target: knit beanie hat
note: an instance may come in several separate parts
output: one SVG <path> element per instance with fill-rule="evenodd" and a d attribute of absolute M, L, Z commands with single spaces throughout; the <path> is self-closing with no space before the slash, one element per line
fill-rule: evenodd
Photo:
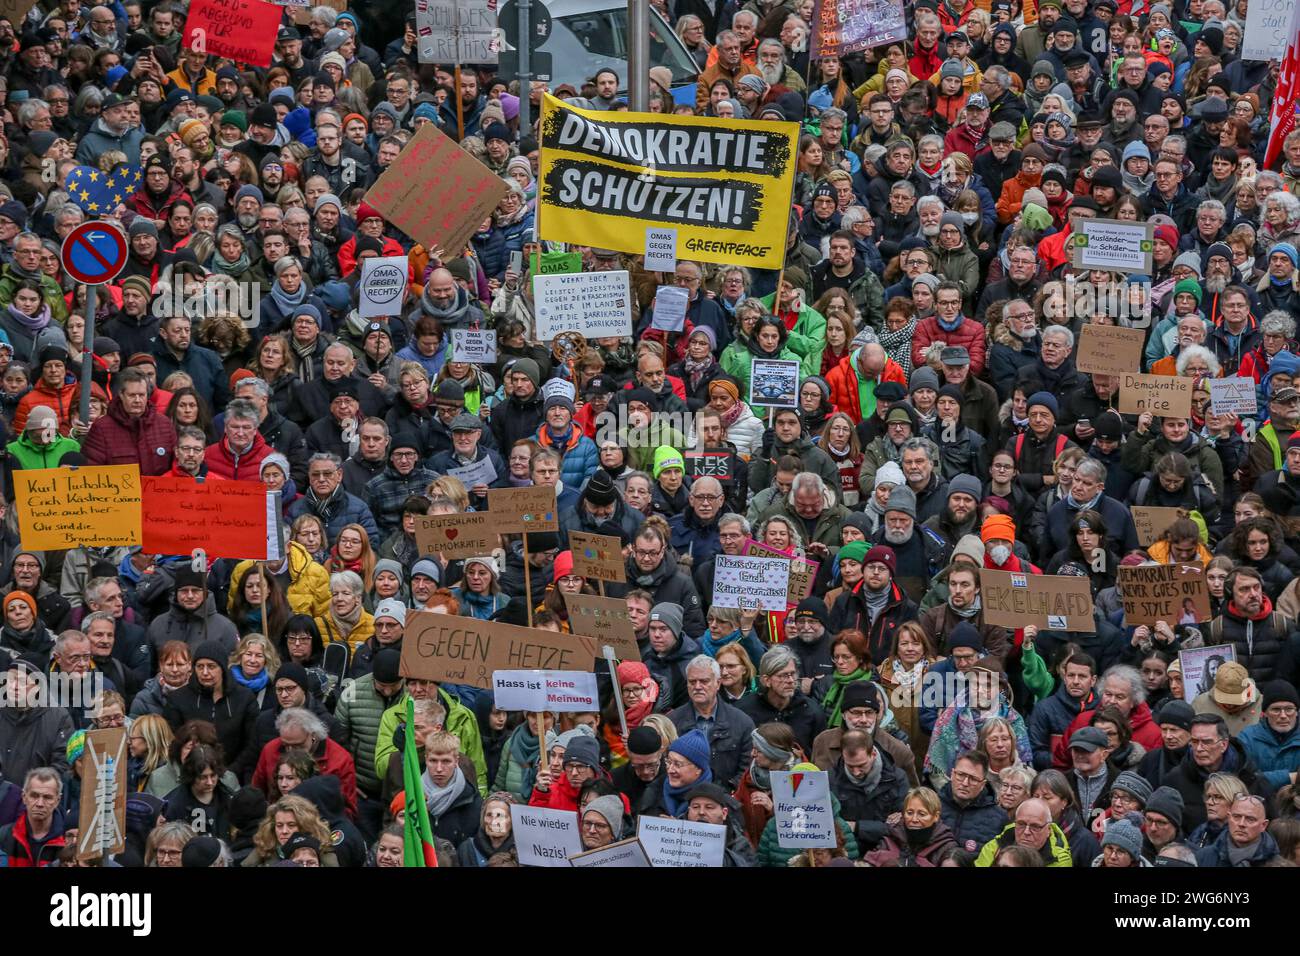
<path fill-rule="evenodd" d="M 591 800 L 583 810 L 583 816 L 590 813 L 599 814 L 608 824 L 612 831 L 614 840 L 619 840 L 622 836 L 624 805 L 619 795 L 613 794 L 607 794 Z"/>
<path fill-rule="evenodd" d="M 912 371 L 909 382 L 909 394 L 924 388 L 937 392 L 939 389 L 938 374 L 928 366 L 921 366 Z"/>
<path fill-rule="evenodd" d="M 982 487 L 978 478 L 969 474 L 960 474 L 953 478 L 948 487 L 948 495 L 950 496 L 955 493 L 964 493 L 972 498 L 977 502 L 981 499 Z"/>
<path fill-rule="evenodd" d="M 1146 802 L 1145 811 L 1149 813 L 1155 813 L 1167 818 L 1181 833 L 1184 808 L 1184 801 L 1180 792 L 1169 786 L 1162 786 L 1155 789 Z"/>
<path fill-rule="evenodd" d="M 886 513 L 891 511 L 905 514 L 914 519 L 916 518 L 916 494 L 904 484 L 898 484 L 891 490 L 885 508 Z"/>
<path fill-rule="evenodd" d="M 840 560 L 851 560 L 860 563 L 864 563 L 866 555 L 870 548 L 869 544 L 864 541 L 854 541 L 840 548 L 838 556 Z"/>
<path fill-rule="evenodd" d="M 1141 805 L 1145 806 L 1152 792 L 1151 784 L 1144 778 L 1132 770 L 1125 770 L 1118 775 L 1112 784 L 1112 789 L 1119 789 L 1133 796 Z"/>
<path fill-rule="evenodd" d="M 193 663 L 197 664 L 201 660 L 211 660 L 217 662 L 224 669 L 230 656 L 230 652 L 225 647 L 221 641 L 214 639 L 209 639 L 200 643 L 193 655 Z"/>
<path fill-rule="evenodd" d="M 1195 716 L 1195 711 L 1191 704 L 1182 700 L 1171 698 L 1159 707 L 1154 717 L 1154 722 L 1158 725 L 1170 724 L 1188 732 L 1191 728 L 1191 722 Z M 1176 661 L 1170 666 L 1179 665 L 1179 672 L 1182 673 L 1180 663 Z"/>
<path fill-rule="evenodd" d="M 14 590 L 4 597 L 2 604 L 4 612 L 7 612 L 8 607 L 14 603 L 25 603 L 30 610 L 33 617 L 37 617 L 38 611 L 36 603 L 32 596 L 25 591 L 19 590 Z"/>
<path fill-rule="evenodd" d="M 676 449 L 669 446 L 659 446 L 654 452 L 653 476 L 657 480 L 663 471 L 672 468 L 684 470 L 684 461 L 682 456 Z"/>
<path fill-rule="evenodd" d="M 78 730 L 69 736 L 65 749 L 66 762 L 70 768 L 83 754 L 86 744 L 86 730 Z"/>
<path fill-rule="evenodd" d="M 569 741 L 565 749 L 563 760 L 564 764 L 577 763 L 599 771 L 599 746 L 594 737 L 578 736 Z"/>
<path fill-rule="evenodd" d="M 947 643 L 949 651 L 959 647 L 971 648 L 982 651 L 984 647 L 984 640 L 978 629 L 969 623 L 962 621 L 955 626 L 948 637 Z"/>
<path fill-rule="evenodd" d="M 965 534 L 958 542 L 953 551 L 954 558 L 960 555 L 966 556 L 972 559 L 976 565 L 982 567 L 984 562 L 985 550 L 983 542 L 974 534 Z"/>
<path fill-rule="evenodd" d="M 221 844 L 219 840 L 208 836 L 196 836 L 187 843 L 182 852 L 182 868 L 206 868 L 211 867 L 221 855 Z"/>
<path fill-rule="evenodd" d="M 897 486 L 905 484 L 906 478 L 897 462 L 888 462 L 877 470 L 873 484 L 873 489 L 878 488 L 883 484 L 890 484 Z"/>
<path fill-rule="evenodd" d="M 520 358 L 513 364 L 512 371 L 523 374 L 530 379 L 536 389 L 540 384 L 540 370 L 536 361 L 530 358 Z"/>
<path fill-rule="evenodd" d="M 887 545 L 877 544 L 870 548 L 864 558 L 864 564 L 881 564 L 886 566 L 892 576 L 896 572 L 897 558 L 893 548 Z"/>
<path fill-rule="evenodd" d="M 981 528 L 981 538 L 985 545 L 991 540 L 998 539 L 1010 541 L 1014 541 L 1016 536 L 1016 527 L 1013 520 L 1009 516 L 1001 515 L 990 515 L 984 522 Z"/>
<path fill-rule="evenodd" d="M 1054 418 L 1059 418 L 1059 406 L 1055 397 L 1050 393 L 1046 391 L 1040 391 L 1032 394 L 1027 401 L 1027 407 L 1030 411 L 1035 406 L 1042 406 L 1048 409 L 1052 414 Z"/>
<path fill-rule="evenodd" d="M 1203 291 L 1199 282 L 1191 278 L 1187 278 L 1178 281 L 1175 285 L 1174 290 L 1174 296 L 1185 293 L 1193 295 L 1199 307 L 1203 298 Z"/>
<path fill-rule="evenodd" d="M 658 732 L 648 725 L 642 725 L 632 730 L 628 735 L 627 749 L 629 753 L 641 756 L 647 756 L 658 753 L 663 748 L 663 741 Z"/>
<path fill-rule="evenodd" d="M 1292 684 L 1284 680 L 1274 680 L 1261 685 L 1261 710 L 1267 710 L 1273 703 L 1289 703 L 1300 708 L 1300 695 Z"/>
<path fill-rule="evenodd" d="M 1143 846 L 1142 817 L 1136 813 L 1132 813 L 1117 821 L 1113 819 L 1107 826 L 1101 843 L 1102 847 L 1115 846 L 1128 853 L 1136 865 L 1140 859 Z"/>
<path fill-rule="evenodd" d="M 710 750 L 709 743 L 703 732 L 698 729 L 694 729 L 680 737 L 670 745 L 669 752 L 682 756 L 706 773 L 710 772 Z"/>
<path fill-rule="evenodd" d="M 649 620 L 653 622 L 657 621 L 667 626 L 677 638 L 681 637 L 683 622 L 683 611 L 679 605 L 670 603 L 655 604 L 651 611 Z"/>

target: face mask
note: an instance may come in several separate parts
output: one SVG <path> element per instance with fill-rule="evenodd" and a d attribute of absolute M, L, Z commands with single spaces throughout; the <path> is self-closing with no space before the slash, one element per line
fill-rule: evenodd
<path fill-rule="evenodd" d="M 1004 545 L 999 545 L 993 547 L 990 551 L 991 556 L 995 564 L 1000 565 L 1005 564 L 1011 555 L 1011 549 Z"/>
<path fill-rule="evenodd" d="M 965 212 L 960 214 L 963 221 L 967 226 L 975 224 L 979 218 L 979 213 Z"/>

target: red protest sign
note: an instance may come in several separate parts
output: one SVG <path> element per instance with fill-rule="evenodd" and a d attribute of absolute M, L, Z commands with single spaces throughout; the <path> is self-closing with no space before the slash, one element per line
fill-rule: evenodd
<path fill-rule="evenodd" d="M 149 477 L 142 481 L 142 530 L 144 550 L 151 553 L 190 555 L 196 549 L 204 550 L 209 559 L 222 558 L 265 560 L 267 554 L 267 489 L 263 483 L 243 481 L 208 481 L 200 484 L 189 478 Z"/>
<path fill-rule="evenodd" d="M 184 38 L 184 47 L 256 67 L 269 67 L 284 7 L 261 0 L 193 0 L 189 7 Z"/>

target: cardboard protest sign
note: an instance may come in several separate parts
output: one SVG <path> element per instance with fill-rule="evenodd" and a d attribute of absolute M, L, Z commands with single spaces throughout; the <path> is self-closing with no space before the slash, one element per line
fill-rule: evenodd
<path fill-rule="evenodd" d="M 723 867 L 728 829 L 724 826 L 643 815 L 638 817 L 637 836 L 654 867 Z"/>
<path fill-rule="evenodd" d="M 784 260 L 799 131 L 797 123 L 582 110 L 546 93 L 541 124 L 541 162 L 538 196 L 541 238 L 644 254 L 647 228 L 676 227 L 678 258 L 743 265 L 750 268 L 779 269 Z"/>
<path fill-rule="evenodd" d="M 541 275 L 534 277 L 535 337 L 540 341 L 549 341 L 564 331 L 577 331 L 589 340 L 602 337 L 631 336 L 633 331 L 631 317 L 632 301 L 629 274 L 625 269 L 606 272 Z"/>
<path fill-rule="evenodd" d="M 261 0 L 192 0 L 186 19 L 182 47 L 251 66 L 270 67 L 283 7 Z"/>
<path fill-rule="evenodd" d="M 784 612 L 788 606 L 788 597 L 790 561 L 786 558 L 735 556 L 718 554 L 715 559 L 714 589 L 711 602 L 718 607 L 742 608 L 752 609 L 756 606 L 762 610 Z"/>
<path fill-rule="evenodd" d="M 13 491 L 22 548 L 38 550 L 57 550 L 79 545 L 96 547 L 141 544 L 141 485 L 138 465 L 114 465 L 13 471 Z"/>
<path fill-rule="evenodd" d="M 1076 366 L 1082 372 L 1120 375 L 1141 369 L 1146 335 L 1145 330 L 1090 323 L 1081 328 Z"/>
<path fill-rule="evenodd" d="M 453 63 L 474 64 L 496 64 L 498 60 L 498 44 L 492 39 L 497 26 L 496 0 L 416 0 L 415 8 L 418 43 L 418 59 L 420 63 L 447 64 Z"/>
<path fill-rule="evenodd" d="M 86 730 L 85 748 L 80 763 L 81 793 L 78 818 L 77 859 L 86 860 L 107 856 L 124 851 L 128 755 L 126 745 L 126 729 L 121 727 Z"/>
<path fill-rule="evenodd" d="M 1182 512 L 1179 508 L 1152 506 L 1141 506 L 1133 505 L 1130 509 L 1134 522 L 1139 544 L 1145 548 L 1159 539 L 1172 523 L 1182 516 Z"/>
<path fill-rule="evenodd" d="M 569 615 L 569 624 L 573 634 L 591 638 L 598 653 L 606 646 L 612 647 L 617 660 L 640 660 L 640 653 L 633 627 L 628 616 L 625 599 L 582 594 L 565 594 L 564 599 Z"/>
<path fill-rule="evenodd" d="M 569 858 L 569 864 L 573 867 L 599 867 L 614 868 L 633 867 L 648 868 L 652 865 L 644 849 L 636 837 L 607 845 L 597 849 L 578 854 Z"/>
<path fill-rule="evenodd" d="M 1295 35 L 1294 20 L 1296 13 L 1296 0 L 1256 0 L 1247 6 L 1242 41 L 1241 58 L 1260 62 L 1281 59 Z"/>
<path fill-rule="evenodd" d="M 360 282 L 358 287 L 359 299 L 358 313 L 363 317 L 383 317 L 400 315 L 403 309 L 408 277 L 408 259 L 404 256 L 372 257 L 363 259 Z"/>
<path fill-rule="evenodd" d="M 985 622 L 1015 630 L 1031 624 L 1041 629 L 1095 632 L 1094 605 L 1089 578 L 1084 577 L 1040 575 L 980 569 L 981 593 Z"/>
<path fill-rule="evenodd" d="M 1180 650 L 1178 657 L 1182 668 L 1184 685 L 1184 699 L 1192 700 L 1199 695 L 1213 691 L 1218 669 L 1224 663 L 1236 661 L 1235 645 L 1225 644 Z"/>
<path fill-rule="evenodd" d="M 626 571 L 620 539 L 614 536 L 575 531 L 570 531 L 569 544 L 574 562 L 574 573 L 593 580 L 621 583 L 626 581 Z"/>
<path fill-rule="evenodd" d="M 526 533 L 550 531 L 558 531 L 558 517 L 555 486 L 542 485 L 516 488 L 493 489 L 488 492 L 488 506 L 496 530 L 500 533 Z"/>
<path fill-rule="evenodd" d="M 1118 583 L 1124 606 L 1125 623 L 1129 626 L 1143 624 L 1152 625 L 1163 620 L 1172 627 L 1182 624 L 1194 624 L 1211 619 L 1210 602 L 1203 569 L 1199 566 L 1165 564 L 1118 567 Z"/>
<path fill-rule="evenodd" d="M 731 472 L 732 453 L 728 451 L 707 451 L 703 452 L 685 452 L 684 457 L 687 474 L 692 481 L 702 477 L 714 477 L 725 486 L 734 483 L 735 476 Z"/>
<path fill-rule="evenodd" d="M 266 499 L 267 487 L 259 481 L 210 481 L 198 484 L 192 478 L 144 477 L 143 482 L 143 549 L 151 553 L 187 555 L 201 548 L 210 559 L 220 558 L 264 560 L 267 556 Z"/>
<path fill-rule="evenodd" d="M 791 360 L 770 360 L 753 358 L 751 362 L 749 405 L 754 406 L 785 408 L 797 408 L 800 366 L 799 362 Z"/>
<path fill-rule="evenodd" d="M 582 253 L 544 252 L 539 255 L 535 252 L 531 257 L 530 271 L 534 276 L 573 273 L 582 272 Z"/>
<path fill-rule="evenodd" d="M 1188 417 L 1191 413 L 1192 379 L 1180 376 L 1139 374 L 1126 372 L 1122 377 L 1119 399 L 1119 412 L 1123 414 L 1140 414 L 1148 412 L 1158 416 Z"/>
<path fill-rule="evenodd" d="M 595 674 L 591 672 L 524 670 L 498 670 L 493 675 L 494 705 L 500 710 L 536 713 L 545 711 L 564 712 L 583 712 L 598 711 L 600 706 Z"/>
<path fill-rule="evenodd" d="M 787 600 L 789 604 L 796 604 L 804 598 L 811 596 L 820 562 L 798 557 L 792 557 L 751 539 L 747 539 L 743 552 L 746 556 L 773 557 L 781 558 L 789 563 L 789 574 Z"/>
<path fill-rule="evenodd" d="M 652 318 L 652 329 L 670 332 L 683 332 L 690 294 L 686 288 L 677 286 L 661 286 L 655 293 Z"/>
<path fill-rule="evenodd" d="M 570 810 L 558 810 L 512 804 L 510 808 L 512 823 L 512 831 L 520 866 L 565 867 L 570 857 L 582 852 L 578 814 Z"/>
<path fill-rule="evenodd" d="M 0 16 L 10 21 L 16 33 L 21 33 L 23 24 L 27 15 L 36 4 L 36 0 L 0 0 Z"/>
<path fill-rule="evenodd" d="M 903 16 L 903 0 L 818 0 L 813 9 L 813 34 L 817 59 L 827 56 L 842 56 L 890 43 L 901 43 L 907 39 L 907 23 Z"/>
<path fill-rule="evenodd" d="M 837 844 L 835 820 L 830 798 L 829 775 L 827 771 L 771 771 L 772 797 L 778 844 L 781 848 L 835 848 Z"/>
<path fill-rule="evenodd" d="M 467 513 L 416 517 L 415 534 L 418 551 L 423 556 L 438 554 L 453 558 L 488 555 L 499 545 L 499 536 L 493 517 L 484 511 Z"/>
<path fill-rule="evenodd" d="M 388 221 L 430 250 L 443 250 L 446 259 L 458 256 L 485 219 L 493 212 L 507 189 L 503 181 L 430 122 L 422 125 L 392 163 L 366 193 L 366 201 L 384 215 Z"/>
<path fill-rule="evenodd" d="M 451 360 L 473 364 L 494 364 L 497 358 L 497 334 L 495 330 L 487 329 L 452 329 L 451 334 Z"/>
<path fill-rule="evenodd" d="M 493 671 L 515 669 L 540 670 L 588 670 L 600 653 L 593 640 L 579 636 L 423 611 L 408 612 L 404 632 L 400 670 L 404 677 L 466 684 L 486 689 L 491 688 Z"/>
<path fill-rule="evenodd" d="M 1257 409 L 1256 385 L 1252 377 L 1233 376 L 1224 378 L 1207 378 L 1210 395 L 1211 409 L 1214 414 L 1227 415 L 1233 414 L 1247 417 L 1256 415 Z"/>
<path fill-rule="evenodd" d="M 1153 254 L 1154 224 L 1150 222 L 1131 222 L 1103 219 L 1090 219 L 1077 222 L 1069 243 L 1073 268 L 1078 271 L 1099 270 L 1150 275 L 1153 270 Z"/>

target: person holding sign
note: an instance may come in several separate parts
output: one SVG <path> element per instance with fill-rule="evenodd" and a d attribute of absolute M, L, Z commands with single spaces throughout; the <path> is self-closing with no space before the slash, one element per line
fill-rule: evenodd
<path fill-rule="evenodd" d="M 1188 418 L 1175 416 L 1156 417 L 1148 412 L 1138 416 L 1136 429 L 1128 435 L 1121 452 L 1121 463 L 1130 474 L 1140 475 L 1151 471 L 1157 460 L 1173 451 L 1184 456 L 1194 472 L 1204 476 L 1217 496 L 1225 490 L 1223 463 L 1215 449 L 1206 439 L 1192 432 Z"/>
<path fill-rule="evenodd" d="M 462 411 L 452 419 L 449 427 L 453 448 L 434 454 L 428 461 L 427 470 L 437 474 L 447 474 L 461 479 L 471 496 L 474 507 L 478 510 L 486 509 L 488 489 L 507 487 L 508 473 L 505 464 L 497 451 L 481 444 L 484 425 L 481 417 Z"/>

